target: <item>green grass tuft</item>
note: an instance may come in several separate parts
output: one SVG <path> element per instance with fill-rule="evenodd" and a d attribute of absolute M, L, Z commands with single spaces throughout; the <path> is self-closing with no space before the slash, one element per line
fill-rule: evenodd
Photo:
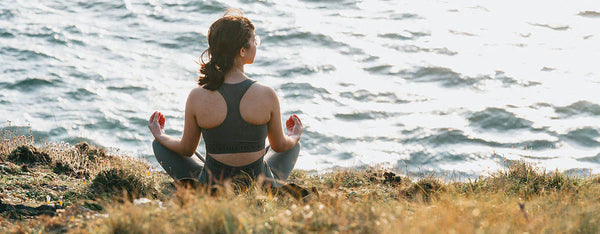
<path fill-rule="evenodd" d="M 80 143 L 75 145 L 75 147 L 80 154 L 86 157 L 91 161 L 95 162 L 97 159 L 101 158 L 105 158 L 107 157 L 107 153 L 106 149 L 90 145 L 90 144 L 86 142 L 82 142 Z"/>
<path fill-rule="evenodd" d="M 21 145 L 11 152 L 8 156 L 8 160 L 14 163 L 21 164 L 51 164 L 51 159 L 47 152 L 41 152 L 33 146 L 27 145 Z"/>
<path fill-rule="evenodd" d="M 434 198 L 439 198 L 439 194 L 447 190 L 446 186 L 443 182 L 436 178 L 425 178 L 420 180 L 416 183 L 412 183 L 409 187 L 401 191 L 402 194 L 409 199 L 414 200 L 429 201 Z"/>
<path fill-rule="evenodd" d="M 143 197 L 148 196 L 152 198 L 158 197 L 158 192 L 153 185 L 149 184 L 147 180 L 143 179 L 142 176 L 134 171 L 120 168 L 112 168 L 101 171 L 93 180 L 91 186 L 92 191 L 96 194 L 117 195 L 122 195 L 124 191 L 133 198 L 138 197 Z"/>

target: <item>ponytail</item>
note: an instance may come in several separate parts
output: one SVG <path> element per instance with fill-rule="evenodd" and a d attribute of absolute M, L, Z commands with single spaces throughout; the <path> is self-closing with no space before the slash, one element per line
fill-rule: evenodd
<path fill-rule="evenodd" d="M 220 68 L 214 61 L 210 61 L 205 64 L 203 60 L 199 72 L 205 76 L 198 78 L 198 84 L 202 86 L 206 89 L 213 91 L 221 87 L 224 82 L 224 78 L 225 74 L 224 69 L 220 69 Z M 202 55 L 203 55 L 209 50 L 205 50 Z"/>
<path fill-rule="evenodd" d="M 227 15 L 232 11 L 228 11 L 225 15 L 210 26 L 208 34 L 208 40 L 209 48 L 204 51 L 200 58 L 201 62 L 199 72 L 201 74 L 198 79 L 198 84 L 209 90 L 213 91 L 219 89 L 224 82 L 225 74 L 230 71 L 234 64 L 234 60 L 242 47 L 249 48 L 249 41 L 255 26 L 247 18 L 237 15 Z M 204 61 L 205 54 L 208 58 L 208 62 Z M 242 13 L 239 11 L 233 11 L 237 13 Z"/>

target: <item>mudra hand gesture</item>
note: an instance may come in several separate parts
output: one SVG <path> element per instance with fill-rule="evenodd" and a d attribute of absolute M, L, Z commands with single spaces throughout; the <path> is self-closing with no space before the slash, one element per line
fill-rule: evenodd
<path fill-rule="evenodd" d="M 298 116 L 294 114 L 295 115 L 290 115 L 289 119 L 286 121 L 287 135 L 291 137 L 297 138 L 299 139 L 303 131 L 303 125 Z"/>
<path fill-rule="evenodd" d="M 150 130 L 155 137 L 164 133 L 164 130 L 166 118 L 164 116 L 161 112 L 155 111 L 151 116 L 148 123 L 148 126 Z"/>

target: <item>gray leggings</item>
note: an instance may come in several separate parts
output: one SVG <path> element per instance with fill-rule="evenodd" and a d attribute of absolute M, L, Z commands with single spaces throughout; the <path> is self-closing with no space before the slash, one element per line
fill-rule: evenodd
<path fill-rule="evenodd" d="M 262 175 L 271 182 L 271 185 L 275 187 L 282 186 L 281 182 L 286 180 L 294 167 L 298 157 L 300 149 L 300 143 L 296 144 L 292 149 L 284 152 L 275 152 L 268 145 L 266 154 L 258 160 L 246 166 L 238 167 L 227 166 L 211 158 L 210 156 L 206 157 L 206 166 L 197 156 L 188 157 L 180 155 L 168 149 L 155 140 L 152 144 L 155 157 L 160 164 L 165 170 L 174 180 L 189 179 L 194 179 L 206 184 L 213 184 L 216 179 L 213 172 L 221 171 L 221 179 L 225 179 L 237 173 L 247 173 L 249 170 L 257 174 L 251 173 L 253 177 Z M 227 175 L 222 174 L 227 173 Z"/>

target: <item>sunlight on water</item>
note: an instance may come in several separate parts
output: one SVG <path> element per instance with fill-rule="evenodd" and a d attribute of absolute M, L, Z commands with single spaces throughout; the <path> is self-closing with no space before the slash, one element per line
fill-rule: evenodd
<path fill-rule="evenodd" d="M 320 1 L 185 1 L 106 0 L 97 2 L 77 1 L 21 1 L 0 3 L 0 89 L 1 126 L 30 126 L 37 138 L 75 143 L 85 140 L 108 147 L 116 147 L 129 154 L 153 160 L 150 144 L 153 138 L 145 126 L 153 110 L 161 110 L 167 117 L 167 133 L 179 136 L 182 130 L 184 105 L 188 93 L 196 84 L 199 56 L 206 47 L 207 28 L 229 8 L 240 8 L 253 21 L 263 41 L 254 64 L 246 67 L 248 76 L 276 89 L 279 94 L 283 115 L 298 114 L 306 125 L 298 168 L 313 169 L 381 164 L 399 170 L 457 173 L 461 176 L 475 176 L 500 168 L 506 160 L 526 160 L 564 171 L 589 170 L 600 173 L 600 74 L 597 69 L 600 50 L 600 4 L 590 1 L 553 2 L 543 1 L 356 1 L 352 0 Z M 197 151 L 205 153 L 202 142 Z"/>

